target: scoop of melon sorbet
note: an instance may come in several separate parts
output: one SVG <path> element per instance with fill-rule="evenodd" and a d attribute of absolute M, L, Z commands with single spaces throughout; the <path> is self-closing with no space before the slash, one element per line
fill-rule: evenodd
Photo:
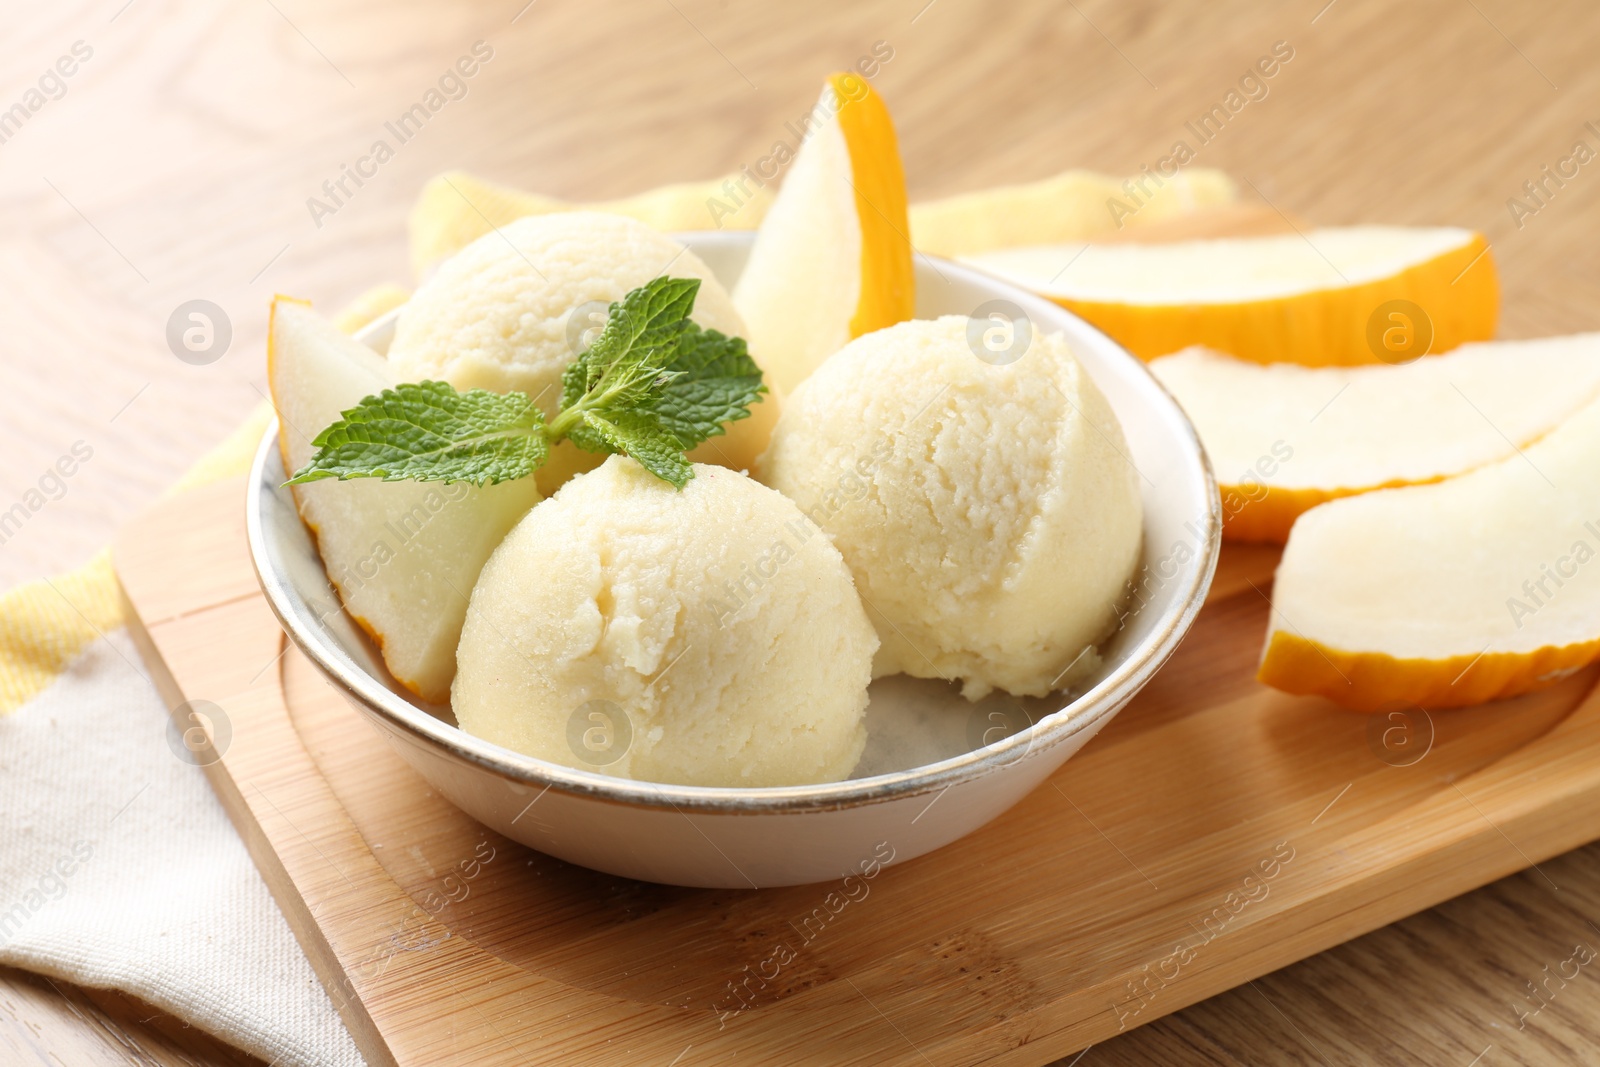
<path fill-rule="evenodd" d="M 838 550 L 791 502 L 740 473 L 697 463 L 694 477 L 681 492 L 627 458 L 615 455 L 529 512 L 492 555 L 474 589 L 459 650 L 452 702 L 462 729 L 506 747 L 551 762 L 645 781 L 706 786 L 761 787 L 836 781 L 852 773 L 865 743 L 864 713 L 877 639 Z"/>
<path fill-rule="evenodd" d="M 442 264 L 401 309 L 387 357 L 401 380 L 443 380 L 460 390 L 521 391 L 532 397 L 548 419 L 556 414 L 563 371 L 591 342 L 610 305 L 661 274 L 702 281 L 691 317 L 700 327 L 743 338 L 748 333 L 728 294 L 703 261 L 672 238 L 632 218 L 596 212 L 576 211 L 526 217 L 482 236 Z M 689 458 L 744 470 L 766 445 L 780 402 L 770 393 L 752 407 L 750 417 L 726 424 L 726 433 L 701 444 Z M 573 474 L 598 466 L 598 458 L 562 441 L 535 476 L 542 494 L 550 495 Z"/>
<path fill-rule="evenodd" d="M 882 641 L 876 671 L 962 681 L 964 695 L 978 700 L 993 688 L 1035 697 L 1068 686 L 1097 664 L 1097 645 L 1113 631 L 1141 550 L 1142 510 L 1139 480 L 1114 411 L 1059 334 L 1036 335 L 1000 360 L 979 358 L 987 350 L 973 339 L 974 319 L 949 316 L 902 323 L 858 338 L 830 357 L 791 394 L 758 469 L 764 481 L 790 498 L 827 533 L 847 561 Z"/>

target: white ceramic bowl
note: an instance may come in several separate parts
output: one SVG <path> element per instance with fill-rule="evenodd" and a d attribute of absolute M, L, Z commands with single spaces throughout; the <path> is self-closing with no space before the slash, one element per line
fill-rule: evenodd
<path fill-rule="evenodd" d="M 1061 332 L 1117 412 L 1141 480 L 1145 518 L 1143 568 L 1122 629 L 1104 645 L 1101 668 L 1074 692 L 1043 700 L 993 696 L 974 706 L 945 683 L 894 677 L 874 682 L 868 714 L 869 745 L 854 778 L 845 782 L 801 787 L 734 789 L 650 784 L 543 762 L 469 735 L 453 725 L 448 709 L 418 704 L 388 675 L 374 646 L 344 614 L 287 488 L 273 432 L 263 442 L 252 471 L 248 512 L 249 542 L 261 585 L 290 638 L 415 770 L 445 797 L 502 835 L 561 859 L 618 875 L 685 886 L 755 888 L 834 880 L 890 855 L 896 863 L 927 853 L 981 827 L 1018 801 L 1088 742 L 1148 681 L 1177 647 L 1203 602 L 1216 563 L 1220 526 L 1218 493 L 1207 461 L 1186 415 L 1139 361 L 1072 313 L 967 267 L 917 257 L 917 316 L 988 314 L 984 305 L 1001 300 L 1020 309 L 1036 332 Z M 750 233 L 718 232 L 679 235 L 730 289 L 748 254 Z M 393 315 L 371 325 L 360 338 L 382 352 L 393 335 Z"/>

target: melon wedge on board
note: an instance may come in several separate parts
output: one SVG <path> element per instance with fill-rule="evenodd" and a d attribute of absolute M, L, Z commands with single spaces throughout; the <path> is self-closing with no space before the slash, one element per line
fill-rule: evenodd
<path fill-rule="evenodd" d="M 965 256 L 962 260 L 1068 307 L 1146 360 L 1198 344 L 1257 362 L 1292 362 L 1313 366 L 1395 362 L 1493 337 L 1498 317 L 1498 283 L 1493 260 L 1481 235 L 1463 229 L 1357 226 L 1253 237 L 1150 244 L 1038 245 Z"/>
<path fill-rule="evenodd" d="M 1120 233 L 1132 233 L 1152 224 L 1237 202 L 1237 184 L 1222 171 L 1190 167 L 1165 180 L 1143 174 L 1124 180 L 1077 168 L 1039 181 L 996 187 L 910 205 L 911 243 L 924 254 L 955 257 L 1013 247 L 1094 239 Z"/>
<path fill-rule="evenodd" d="M 1383 490 L 1326 503 L 1303 514 L 1293 528 L 1275 579 L 1270 628 L 1258 677 L 1267 684 L 1292 693 L 1319 694 L 1357 710 L 1370 711 L 1406 702 L 1425 708 L 1455 707 L 1508 697 L 1557 681 L 1600 657 L 1600 399 L 1593 400 L 1536 443 L 1492 465 L 1434 484 Z"/>
<path fill-rule="evenodd" d="M 1213 464 L 1222 497 L 1225 536 L 1234 540 L 1283 542 L 1298 515 L 1325 501 L 1385 487 L 1432 482 L 1498 461 L 1541 437 L 1600 392 L 1600 333 L 1532 340 L 1476 343 L 1401 366 L 1307 368 L 1288 364 L 1260 365 L 1195 347 L 1151 362 L 1151 370 L 1176 397 L 1194 423 Z"/>

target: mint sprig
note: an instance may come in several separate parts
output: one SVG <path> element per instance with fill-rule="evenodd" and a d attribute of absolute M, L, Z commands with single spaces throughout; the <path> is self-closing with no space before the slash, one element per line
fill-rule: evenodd
<path fill-rule="evenodd" d="M 525 477 L 544 463 L 549 447 L 542 413 L 523 392 L 500 394 L 477 389 L 462 393 L 443 382 L 426 381 L 418 383 L 403 383 L 362 400 L 314 438 L 315 456 L 287 484 L 302 484 L 328 478 L 378 477 L 386 480 L 463 481 L 478 485 Z"/>
<path fill-rule="evenodd" d="M 723 424 L 750 416 L 750 407 L 765 390 L 760 369 L 749 355 L 744 339 L 727 337 L 714 330 L 701 330 L 693 325 L 678 342 L 676 354 L 667 369 L 671 375 L 650 409 L 663 428 L 682 441 L 699 442 L 724 432 Z"/>
<path fill-rule="evenodd" d="M 694 475 L 683 452 L 724 431 L 724 423 L 749 416 L 749 407 L 767 390 L 743 340 L 700 328 L 689 319 L 700 283 L 697 279 L 657 278 L 611 306 L 607 320 L 591 347 L 566 368 L 558 414 L 548 422 L 525 393 L 499 394 L 477 389 L 460 392 L 443 382 L 402 383 L 363 400 L 315 437 L 313 459 L 286 484 L 302 484 L 322 479 L 376 477 L 386 480 L 463 481 L 480 486 L 529 476 L 545 462 L 551 446 L 566 438 L 585 451 L 627 454 L 657 476 L 681 489 Z"/>

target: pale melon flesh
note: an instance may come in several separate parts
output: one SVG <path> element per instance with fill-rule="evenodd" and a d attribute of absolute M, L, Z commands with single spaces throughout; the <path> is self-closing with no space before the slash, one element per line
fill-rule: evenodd
<path fill-rule="evenodd" d="M 881 97 L 856 73 L 829 75 L 819 102 L 806 121 L 808 131 L 759 230 L 733 294 L 733 302 L 751 330 L 750 339 L 772 381 L 787 395 L 826 359 L 852 339 L 913 317 L 915 286 L 907 213 L 905 180 L 892 119 Z"/>
<path fill-rule="evenodd" d="M 1323 504 L 1302 516 L 1293 528 L 1275 581 L 1271 626 L 1260 674 L 1264 682 L 1292 692 L 1318 693 L 1364 711 L 1409 702 L 1428 708 L 1461 706 L 1514 695 L 1563 678 L 1600 656 L 1600 416 L 1600 399 L 1591 401 L 1541 440 L 1499 462 L 1438 483 L 1372 492 Z"/>
<path fill-rule="evenodd" d="M 1282 541 L 1296 515 L 1321 502 L 1382 487 L 1431 482 L 1498 461 L 1541 437 L 1600 392 L 1600 333 L 1535 340 L 1474 343 L 1401 366 L 1305 367 L 1285 363 L 1264 365 L 1197 347 L 1152 361 L 1149 368 L 1176 397 L 1196 427 L 1217 474 L 1231 536 Z"/>
<path fill-rule="evenodd" d="M 803 143 L 762 223 L 748 261 L 732 293 L 734 303 L 750 330 L 750 347 L 761 353 L 764 367 L 783 392 L 791 391 L 825 359 L 851 340 L 850 324 L 859 302 L 862 283 L 862 234 L 851 176 L 850 152 L 837 118 L 825 122 Z"/>
<path fill-rule="evenodd" d="M 533 478 L 476 488 L 464 483 L 330 479 L 293 487 L 301 516 L 315 533 L 326 570 L 349 612 L 380 646 L 386 665 L 398 681 L 429 702 L 445 702 L 456 668 L 456 652 L 472 588 L 486 560 L 508 531 L 540 498 Z M 311 459 L 314 436 L 363 398 L 395 384 L 387 360 L 343 333 L 305 304 L 281 298 L 274 302 L 269 339 L 268 378 L 280 421 L 280 444 L 286 469 L 293 473 Z"/>
<path fill-rule="evenodd" d="M 910 206 L 911 240 L 921 253 L 949 257 L 977 254 L 1013 247 L 1063 243 L 1099 237 L 1234 203 L 1239 198 L 1236 183 L 1221 170 L 1191 167 L 1163 181 L 1138 174 L 1126 182 L 1104 174 L 1074 168 L 1043 180 L 989 188 Z M 1139 196 L 1129 191 L 1143 183 Z M 1150 190 L 1152 179 L 1160 184 Z"/>
<path fill-rule="evenodd" d="M 1231 304 L 1288 297 L 1322 289 L 1337 289 L 1384 279 L 1471 244 L 1478 236 L 1466 229 L 1354 226 L 1280 235 L 1173 242 L 1168 244 L 1061 244 L 1018 247 L 961 257 L 968 262 L 1048 296 L 1132 305 Z"/>

